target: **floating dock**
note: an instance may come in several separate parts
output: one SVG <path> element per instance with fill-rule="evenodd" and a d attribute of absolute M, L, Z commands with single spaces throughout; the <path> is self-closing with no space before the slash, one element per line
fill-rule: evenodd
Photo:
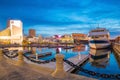
<path fill-rule="evenodd" d="M 79 55 L 68 59 L 68 60 L 78 66 L 83 64 L 84 62 L 88 60 L 89 56 L 90 55 L 80 54 Z M 68 72 L 72 72 L 72 71 L 76 69 L 74 68 L 73 67 L 66 63 L 65 64 L 65 70 Z"/>
<path fill-rule="evenodd" d="M 89 56 L 88 54 L 80 54 L 71 58 L 66 59 L 68 60 L 76 65 L 80 65 L 84 63 L 84 62 L 88 60 Z M 29 62 L 26 58 L 25 61 L 27 61 L 29 63 L 35 64 L 39 66 L 47 67 L 53 69 L 53 70 L 56 69 L 56 62 L 51 62 L 44 64 L 40 64 L 34 63 L 30 61 Z M 66 72 L 71 72 L 76 69 L 74 68 L 65 62 L 64 63 L 64 68 Z"/>
<path fill-rule="evenodd" d="M 50 56 L 52 55 L 52 52 L 45 52 L 47 53 L 42 53 L 37 55 L 38 58 L 40 58 Z M 28 57 L 32 58 L 36 58 L 36 55 L 34 54 L 33 54 Z"/>

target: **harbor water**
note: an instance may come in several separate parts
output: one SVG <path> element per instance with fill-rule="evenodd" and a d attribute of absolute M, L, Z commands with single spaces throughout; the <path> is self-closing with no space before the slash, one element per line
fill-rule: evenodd
<path fill-rule="evenodd" d="M 85 55 L 88 54 L 89 56 L 89 57 L 88 61 L 81 66 L 82 67 L 85 69 L 96 72 L 103 74 L 119 74 L 120 72 L 120 63 L 118 60 L 117 62 L 116 56 L 115 56 L 113 51 L 110 49 L 105 49 L 99 50 L 91 49 L 87 46 L 89 45 L 78 45 L 80 46 L 75 46 L 77 47 L 69 49 L 59 48 L 46 48 L 48 47 L 42 48 L 31 47 L 29 48 L 25 48 L 25 50 L 32 50 L 35 55 L 40 54 L 47 53 L 45 52 L 49 52 L 53 53 L 49 56 L 46 56 L 42 58 L 39 58 L 39 60 L 49 60 L 53 58 L 55 58 L 55 56 L 57 53 L 62 54 L 65 56 L 65 59 L 68 59 L 75 56 L 80 56 L 82 53 L 82 55 L 85 54 Z M 76 70 L 75 73 L 76 74 L 85 76 L 90 77 L 92 77 L 98 79 L 98 77 L 95 77 L 88 74 L 80 71 L 78 70 Z M 32 55 L 30 54 L 26 54 L 26 56 Z M 56 51 L 59 50 L 58 52 Z M 99 79 L 101 79 L 100 77 Z"/>

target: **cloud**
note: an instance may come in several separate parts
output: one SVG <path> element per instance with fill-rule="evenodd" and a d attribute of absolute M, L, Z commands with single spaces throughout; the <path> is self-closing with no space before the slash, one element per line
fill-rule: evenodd
<path fill-rule="evenodd" d="M 79 33 L 86 33 L 84 34 L 88 33 L 89 30 L 86 29 L 91 28 L 87 25 L 68 25 L 70 26 L 66 25 L 68 26 L 63 26 L 59 27 L 55 26 L 41 25 L 36 25 L 34 26 L 29 26 L 29 30 L 30 29 L 32 28 L 36 30 L 38 36 L 39 34 L 44 35 L 51 36 L 57 34 L 61 35 L 66 34 Z M 23 30 L 26 31 L 24 32 L 28 32 L 28 28 L 27 28 Z M 83 29 L 83 27 L 84 27 L 84 28 Z M 26 33 L 26 34 L 27 34 L 28 33 Z"/>
<path fill-rule="evenodd" d="M 120 4 L 119 6 L 120 1 L 118 0 L 108 0 L 110 1 L 104 0 L 33 0 L 28 0 L 30 1 L 23 0 L 17 1 L 19 0 L 10 0 L 12 1 L 6 0 L 1 0 L 0 3 L 0 21 L 2 28 L 0 28 L 1 29 L 5 28 L 6 24 L 6 21 L 9 19 L 19 19 L 23 21 L 24 30 L 25 34 L 27 34 L 29 28 L 33 28 L 37 29 L 37 34 L 51 35 L 58 34 L 69 34 L 75 32 L 86 33 L 90 30 L 96 28 L 98 25 L 99 23 L 100 27 L 104 27 L 110 30 L 112 36 L 113 35 L 118 35 L 120 26 Z"/>

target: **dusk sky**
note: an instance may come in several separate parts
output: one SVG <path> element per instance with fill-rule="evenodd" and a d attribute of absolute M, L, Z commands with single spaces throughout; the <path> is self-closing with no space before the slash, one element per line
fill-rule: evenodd
<path fill-rule="evenodd" d="M 7 20 L 12 19 L 20 19 L 23 23 L 24 30 L 24 34 L 28 34 L 28 29 L 30 29 L 31 28 L 36 30 L 37 34 L 40 34 L 44 36 L 48 36 L 56 34 L 64 34 L 79 33 L 83 33 L 87 34 L 89 31 L 90 30 L 95 28 L 98 27 L 98 23 L 99 25 L 99 27 L 106 28 L 110 31 L 111 35 L 111 37 L 114 37 L 120 35 L 120 0 L 0 0 L 0 30 L 2 30 L 6 28 L 6 24 Z"/>

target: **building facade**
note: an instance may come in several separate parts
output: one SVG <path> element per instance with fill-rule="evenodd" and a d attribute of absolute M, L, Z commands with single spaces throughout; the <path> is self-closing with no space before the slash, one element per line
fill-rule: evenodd
<path fill-rule="evenodd" d="M 81 43 L 86 43 L 88 39 L 87 40 L 87 35 L 86 34 L 76 33 L 72 33 L 72 35 L 74 42 L 78 44 Z"/>
<path fill-rule="evenodd" d="M 29 37 L 35 37 L 36 35 L 36 33 L 34 29 L 29 29 Z"/>
<path fill-rule="evenodd" d="M 65 34 L 67 35 L 64 35 L 59 39 L 60 43 L 74 43 L 73 37 L 71 35 Z"/>
<path fill-rule="evenodd" d="M 22 22 L 19 20 L 9 20 L 7 24 L 7 28 L 1 31 L 0 32 L 0 43 L 2 43 L 5 44 L 3 43 L 10 44 L 22 44 L 23 38 L 23 33 Z"/>
<path fill-rule="evenodd" d="M 85 40 L 87 36 L 86 34 L 76 33 L 72 33 L 72 35 L 73 39 L 78 40 Z"/>

